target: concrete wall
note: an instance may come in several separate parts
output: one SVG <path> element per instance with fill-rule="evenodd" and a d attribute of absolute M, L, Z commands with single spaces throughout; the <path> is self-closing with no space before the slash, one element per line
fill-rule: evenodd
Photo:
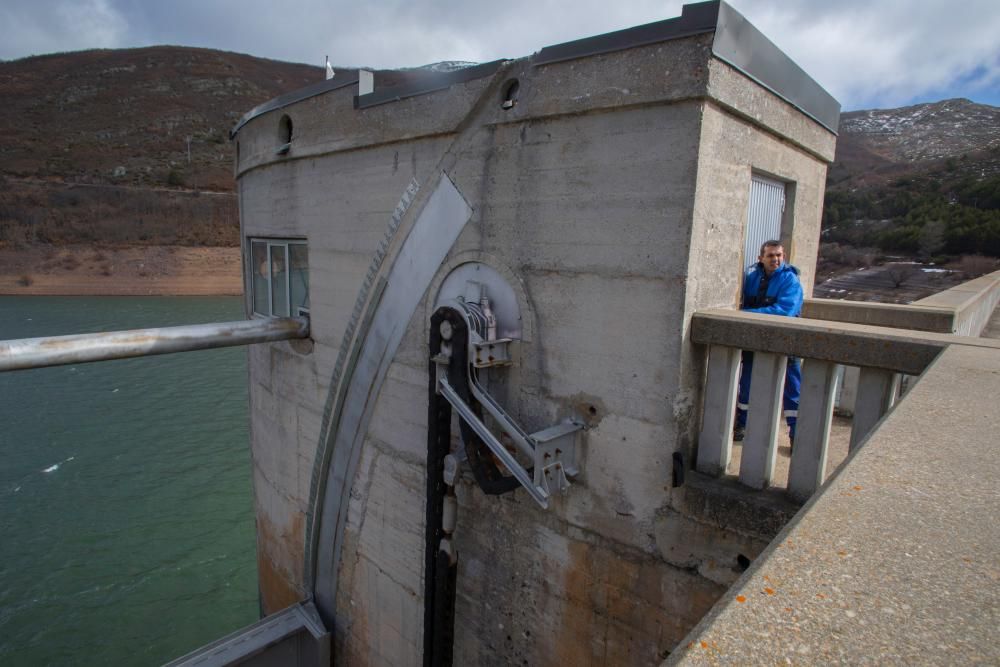
<path fill-rule="evenodd" d="M 246 171 L 239 181 L 243 236 L 303 237 L 308 240 L 313 345 L 286 343 L 249 347 L 250 417 L 262 606 L 269 613 L 307 597 L 303 567 L 306 514 L 309 510 L 310 485 L 334 365 L 358 290 L 394 207 L 412 177 L 430 180 L 430 171 L 439 158 L 441 139 L 430 138 L 398 145 L 338 154 L 336 161 L 326 158 L 295 159 Z M 272 140 L 267 125 L 247 140 L 265 145 Z M 352 109 L 350 91 L 337 91 L 347 109 Z M 303 118 L 326 110 L 308 109 Z"/>
<path fill-rule="evenodd" d="M 529 433 L 576 413 L 590 426 L 580 438 L 581 473 L 568 493 L 542 512 L 522 493 L 486 498 L 467 477 L 459 485 L 458 550 L 460 554 L 455 653 L 458 664 L 648 663 L 663 657 L 739 574 L 738 556 L 755 557 L 789 514 L 788 508 L 756 504 L 698 478 L 671 489 L 672 455 L 677 450 L 690 459 L 703 367 L 685 340 L 690 315 L 695 309 L 736 304 L 750 174 L 754 168 L 796 183 L 792 259 L 805 264 L 815 258 L 825 164 L 833 140 L 785 103 L 710 57 L 705 35 L 539 67 L 515 60 L 493 78 L 363 111 L 348 109 L 351 91 L 337 91 L 255 119 L 240 131 L 240 192 L 244 236 L 306 237 L 309 243 L 313 346 L 263 345 L 250 352 L 251 424 L 263 608 L 269 612 L 307 595 L 303 529 L 331 374 L 358 290 L 396 202 L 412 176 L 430 187 L 443 170 L 475 211 L 434 282 L 466 258 L 484 261 L 515 277 L 529 322 L 515 369 L 494 373 L 488 388 Z M 418 664 L 421 654 L 427 387 L 427 331 L 433 288 L 418 305 L 379 392 L 350 496 L 337 594 L 335 653 L 342 660 L 369 664 Z M 298 134 L 287 158 L 275 157 L 272 148 L 280 113 L 290 113 Z M 512 112 L 498 109 L 502 85 L 516 75 L 523 94 Z M 725 102 L 709 96 L 711 84 L 727 91 Z"/>
<path fill-rule="evenodd" d="M 960 335 L 973 336 L 981 335 L 1000 299 L 1000 271 L 996 271 L 918 301 L 912 305 L 947 309 L 954 314 L 953 327 L 952 331 Z"/>

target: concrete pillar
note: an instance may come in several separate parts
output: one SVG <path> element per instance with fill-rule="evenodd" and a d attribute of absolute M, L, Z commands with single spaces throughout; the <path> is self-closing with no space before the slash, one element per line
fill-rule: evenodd
<path fill-rule="evenodd" d="M 853 415 L 856 401 L 857 392 L 860 369 L 855 366 L 843 366 L 842 379 L 840 383 L 838 400 L 836 405 L 840 414 L 847 416 Z"/>
<path fill-rule="evenodd" d="M 755 351 L 754 357 L 747 426 L 743 447 L 739 479 L 744 485 L 758 489 L 766 488 L 772 480 L 777 450 L 778 428 L 782 410 L 782 395 L 788 356 Z"/>
<path fill-rule="evenodd" d="M 801 394 L 795 440 L 789 472 L 788 493 L 798 500 L 806 500 L 822 484 L 825 473 L 829 436 L 838 378 L 838 366 L 834 363 L 807 358 L 803 363 Z"/>
<path fill-rule="evenodd" d="M 898 393 L 900 378 L 900 374 L 885 370 L 872 368 L 862 368 L 859 377 L 858 392 L 855 406 L 853 424 L 849 448 L 852 452 L 870 432 L 875 425 L 889 410 L 892 406 Z"/>
<path fill-rule="evenodd" d="M 719 346 L 711 346 L 709 350 L 709 359 L 704 398 L 703 420 L 698 442 L 697 470 L 706 474 L 717 476 L 724 473 L 731 459 L 732 441 L 741 352 L 738 348 Z"/>

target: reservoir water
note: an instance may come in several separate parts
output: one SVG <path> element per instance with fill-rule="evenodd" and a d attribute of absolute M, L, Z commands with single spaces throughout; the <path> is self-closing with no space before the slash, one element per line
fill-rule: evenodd
<path fill-rule="evenodd" d="M 258 618 L 254 523 L 247 425 L 246 349 L 233 348 L 0 374 L 0 665 L 159 665 Z M 5 339 L 244 319 L 241 298 L 0 297 L 0 339 Z"/>

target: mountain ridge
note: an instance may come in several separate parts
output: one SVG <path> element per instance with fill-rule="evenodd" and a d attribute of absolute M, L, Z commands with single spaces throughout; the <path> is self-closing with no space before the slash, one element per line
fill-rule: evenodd
<path fill-rule="evenodd" d="M 324 79 L 325 68 L 210 49 L 161 45 L 131 49 L 101 49 L 40 55 L 0 63 L 0 199 L 0 244 L 73 243 L 239 245 L 233 173 L 233 146 L 227 134 L 245 112 L 270 99 Z M 972 212 L 962 224 L 979 230 L 949 247 L 956 253 L 993 238 L 989 219 L 996 183 L 1000 183 L 1000 108 L 959 98 L 897 108 L 843 112 L 835 160 L 828 172 L 823 240 L 912 252 L 926 216 L 945 216 L 956 204 Z M 409 70 L 376 71 L 376 87 L 390 86 L 470 63 L 443 62 Z M 231 195 L 208 203 L 192 195 L 208 191 Z M 352 71 L 337 66 L 338 76 Z"/>

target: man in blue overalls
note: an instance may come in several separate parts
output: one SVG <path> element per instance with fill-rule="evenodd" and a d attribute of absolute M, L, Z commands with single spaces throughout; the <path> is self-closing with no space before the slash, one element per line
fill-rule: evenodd
<path fill-rule="evenodd" d="M 784 250 L 780 241 L 770 239 L 762 245 L 758 262 L 746 274 L 743 285 L 741 309 L 750 312 L 796 317 L 800 315 L 803 302 L 803 292 L 798 276 L 798 268 L 784 262 Z M 801 368 L 798 358 L 788 357 L 783 396 L 784 415 L 789 428 L 790 443 L 794 441 L 801 381 Z M 742 366 L 737 403 L 736 424 L 734 430 L 734 440 L 740 441 L 744 438 L 750 392 L 753 352 L 743 351 L 742 356 Z"/>

